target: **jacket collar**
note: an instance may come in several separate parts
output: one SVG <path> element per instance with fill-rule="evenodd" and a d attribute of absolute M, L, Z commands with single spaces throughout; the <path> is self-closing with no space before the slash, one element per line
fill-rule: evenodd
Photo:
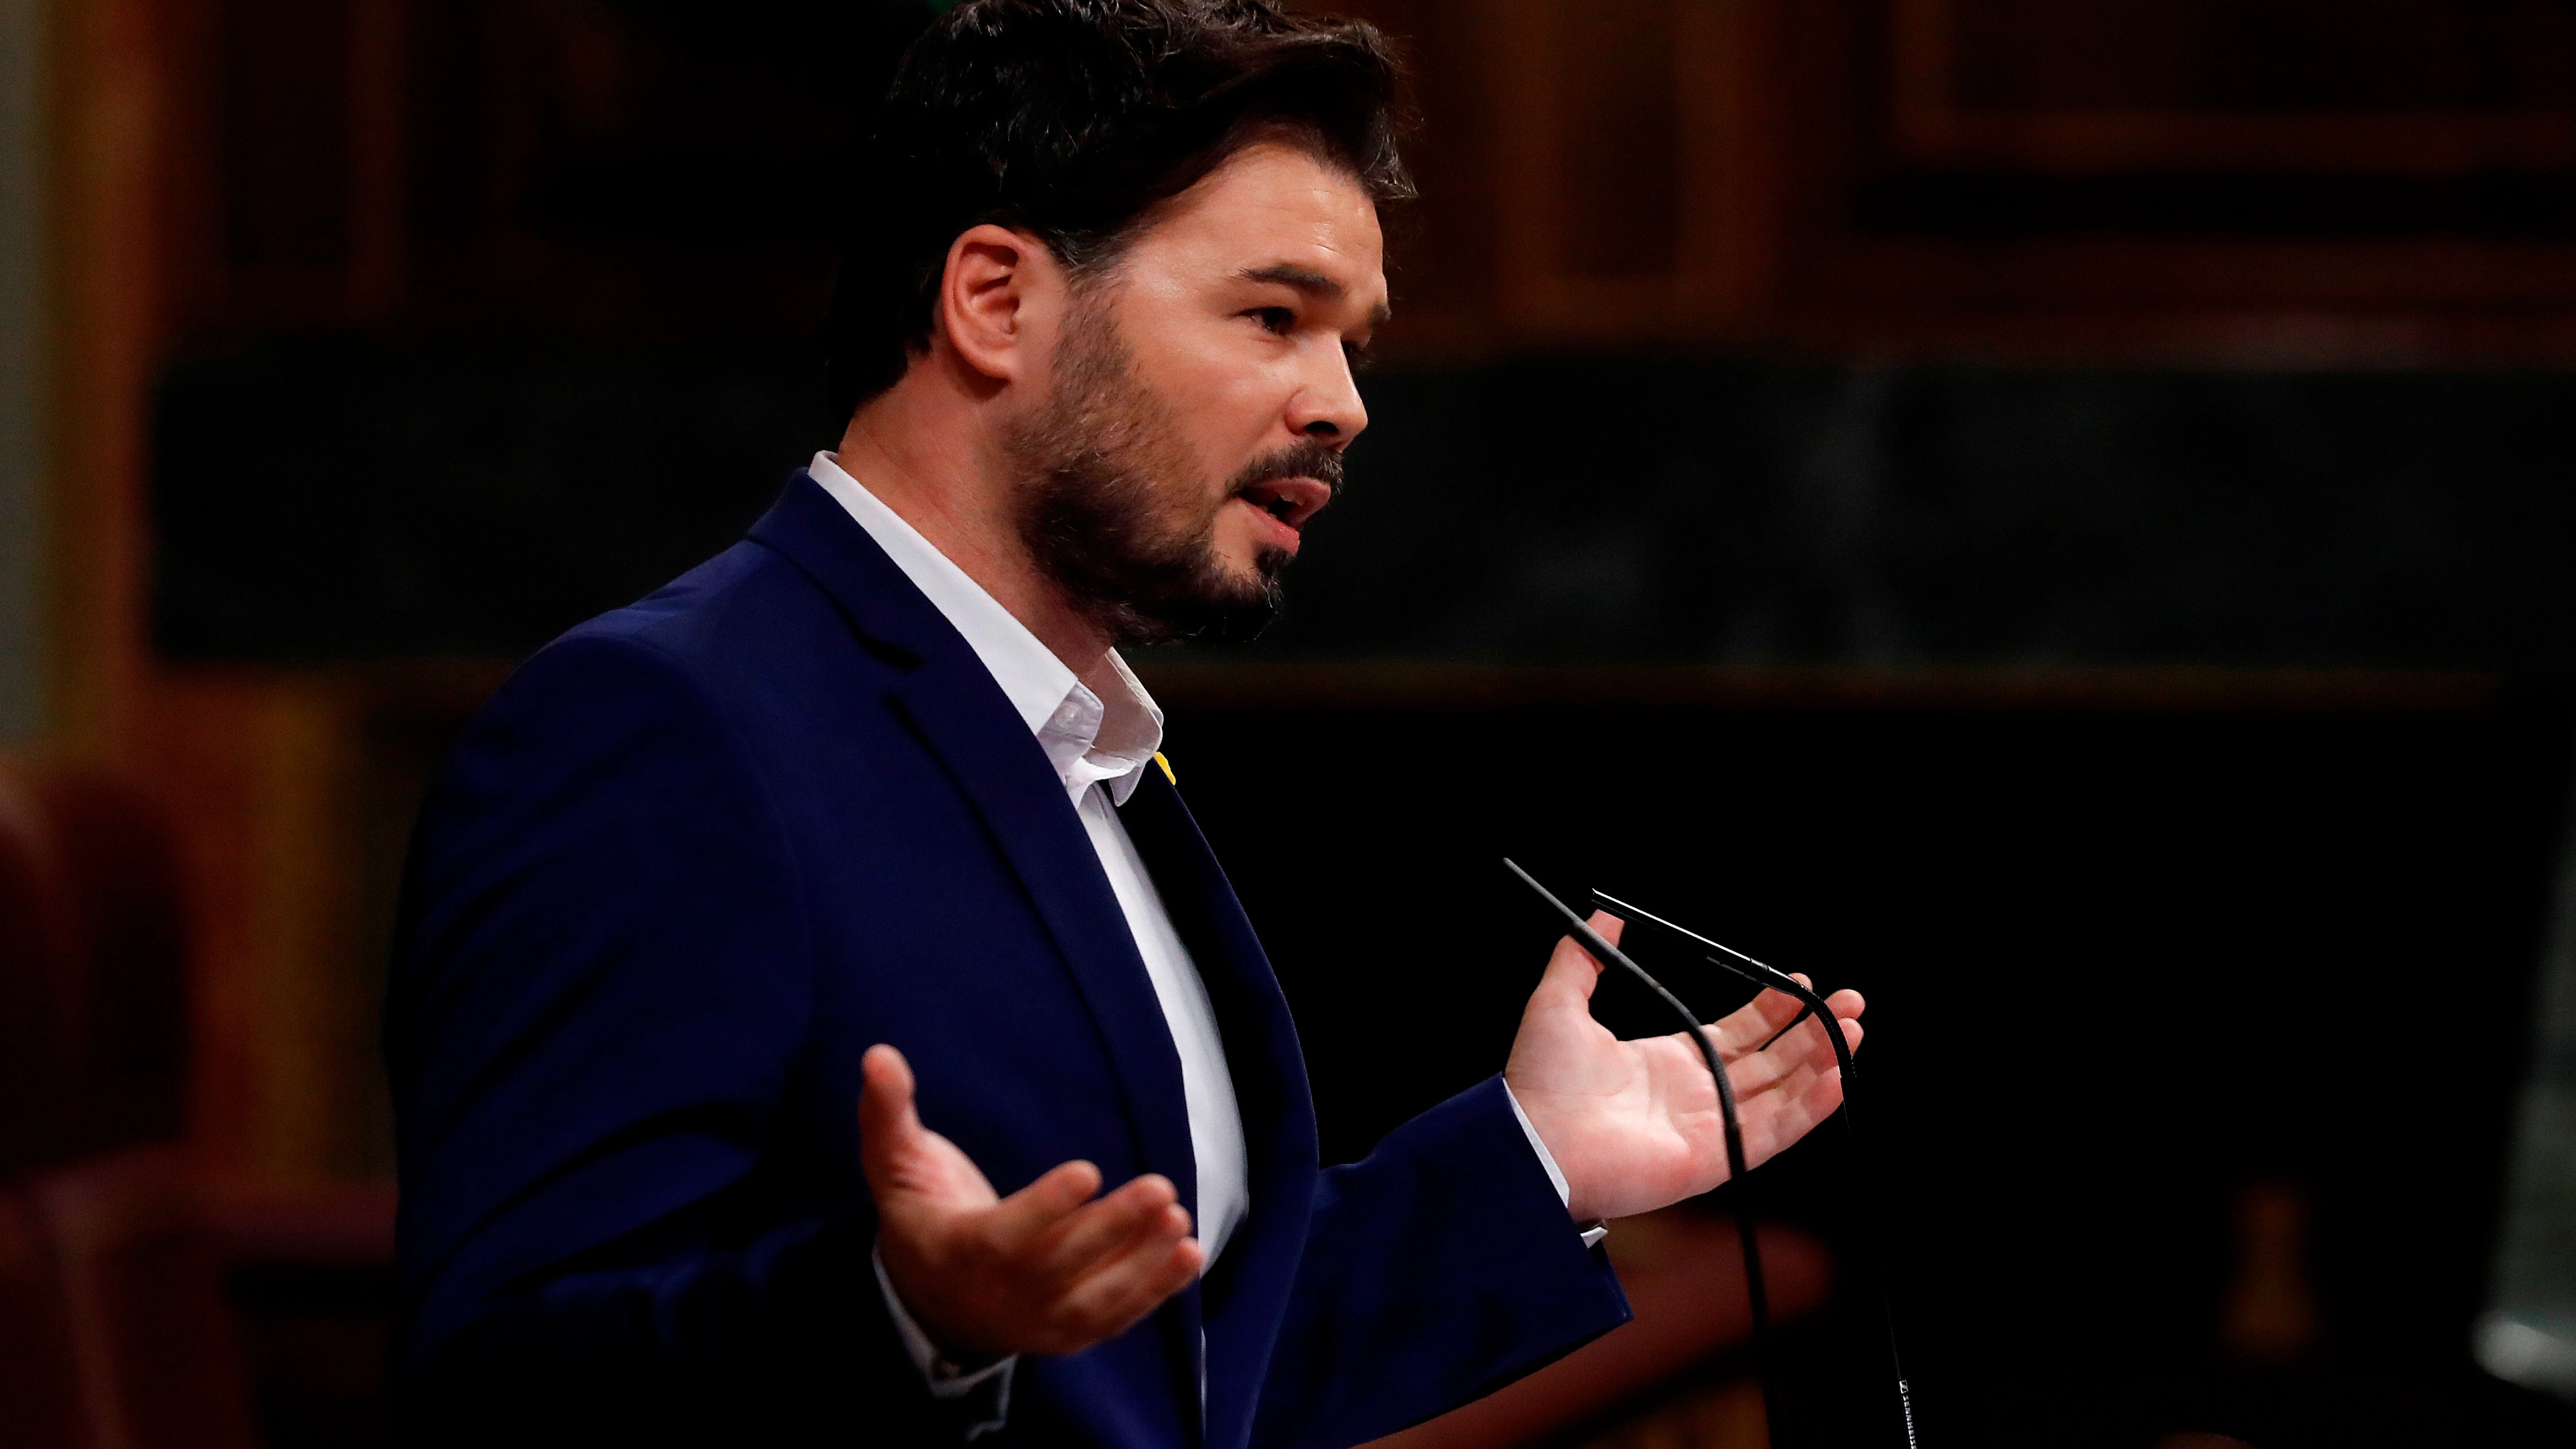
<path fill-rule="evenodd" d="M 795 471 L 777 502 L 751 529 L 749 536 L 786 557 L 827 592 L 859 635 L 904 657 L 893 661 L 907 669 L 938 653 L 968 647 L 957 630 L 805 469 Z"/>
<path fill-rule="evenodd" d="M 1149 695 L 1114 650 L 1079 672 L 1062 661 L 1031 630 L 895 510 L 844 469 L 832 453 L 819 452 L 807 473 L 869 536 L 871 540 L 964 638 L 1009 698 L 1077 799 L 1096 780 L 1122 805 L 1160 744 L 1163 716 Z"/>

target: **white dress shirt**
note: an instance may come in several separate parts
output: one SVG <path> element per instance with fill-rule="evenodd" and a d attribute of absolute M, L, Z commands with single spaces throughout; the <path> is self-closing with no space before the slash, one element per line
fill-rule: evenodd
<path fill-rule="evenodd" d="M 1209 994 L 1113 807 L 1127 801 L 1161 745 L 1162 713 L 1119 656 L 1109 651 L 1087 676 L 1079 676 L 1010 613 L 899 516 L 846 473 L 829 452 L 818 454 L 809 470 L 965 638 L 1038 740 L 1071 798 L 1131 932 L 1177 1049 L 1194 1152 L 1198 1197 L 1195 1231 L 1212 1264 L 1249 1208 L 1246 1153 L 1240 1114 Z"/>
<path fill-rule="evenodd" d="M 1164 716 L 1115 650 L 1079 676 L 994 598 L 823 451 L 816 454 L 808 471 L 963 636 L 1035 736 L 1068 792 L 1137 945 L 1179 1057 L 1199 1193 L 1195 1231 L 1212 1264 L 1249 1208 L 1245 1137 L 1224 1049 L 1207 990 L 1113 806 L 1125 804 L 1160 747 Z M 906 1310 L 879 1262 L 876 1273 L 899 1330 L 937 1395 L 954 1398 L 999 1377 L 1005 1409 L 1011 1359 L 971 1374 L 944 1371 L 934 1347 Z M 1512 1107 L 1560 1198 L 1569 1196 L 1563 1174 L 1515 1099 Z"/>

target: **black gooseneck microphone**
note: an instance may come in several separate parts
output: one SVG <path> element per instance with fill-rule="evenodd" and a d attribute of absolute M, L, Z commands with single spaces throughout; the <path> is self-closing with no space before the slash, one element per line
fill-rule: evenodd
<path fill-rule="evenodd" d="M 1596 888 L 1593 899 L 1627 921 L 1642 921 L 1717 952 L 1706 960 L 1756 985 L 1780 991 L 1802 1002 L 1801 1014 L 1770 1039 L 1775 1042 L 1811 1014 L 1827 1023 L 1827 1033 L 1842 1073 L 1843 1099 L 1840 1111 L 1848 1138 L 1857 1144 L 1858 1130 L 1852 1107 L 1853 1058 L 1838 1023 L 1822 996 L 1782 971 Z M 1878 1237 L 1875 1215 L 1864 1214 L 1872 1226 L 1863 1233 L 1871 1266 L 1880 1269 L 1881 1304 L 1888 1349 L 1909 1449 L 1917 1445 L 1910 1391 L 1898 1346 L 1893 1310 L 1885 1292 L 1883 1244 Z"/>
<path fill-rule="evenodd" d="M 1768 1425 L 1779 1424 L 1777 1395 L 1769 1348 L 1769 1316 L 1767 1290 L 1754 1225 L 1746 1205 L 1744 1181 L 1749 1173 L 1733 1089 L 1716 1049 L 1696 1015 L 1656 979 L 1594 931 L 1586 921 L 1507 857 L 1504 865 L 1564 919 L 1576 941 L 1601 964 L 1621 966 L 1680 1018 L 1711 1074 L 1720 1108 L 1730 1181 L 1738 1188 L 1729 1198 L 1744 1264 L 1751 1319 L 1752 1347 Z"/>

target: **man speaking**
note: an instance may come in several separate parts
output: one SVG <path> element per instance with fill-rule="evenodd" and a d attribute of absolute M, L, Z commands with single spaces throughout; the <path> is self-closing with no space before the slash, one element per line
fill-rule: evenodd
<path fill-rule="evenodd" d="M 575 629 L 526 662 L 467 730 L 431 791 L 411 856 L 387 1032 L 403 1169 L 401 1413 L 415 1443 L 1074 1444 L 1338 1449 L 1441 1412 L 1570 1350 L 1628 1316 L 1591 1226 L 1710 1189 L 1726 1172 L 1713 1084 L 1681 1038 L 1618 1042 L 1588 1014 L 1596 964 L 1561 943 L 1529 1003 L 1505 1072 L 1398 1128 L 1363 1162 L 1322 1172 L 1297 1037 L 1261 949 L 1161 760 L 1161 715 L 1116 648 L 1257 629 L 1366 419 L 1349 364 L 1387 315 L 1377 207 L 1408 190 L 1392 141 L 1393 57 L 1367 26 L 1285 16 L 1268 0 L 966 0 L 911 50 L 883 112 L 832 326 L 833 381 L 850 421 L 743 541 L 649 598 Z M 1841 1089 L 1819 1021 L 1761 1047 L 1796 1011 L 1769 994 L 1716 1026 L 1757 1162 L 1832 1112 Z M 1281 789 L 1332 789 L 1279 740 Z M 1860 998 L 1842 992 L 1835 1025 L 1858 1043 Z"/>

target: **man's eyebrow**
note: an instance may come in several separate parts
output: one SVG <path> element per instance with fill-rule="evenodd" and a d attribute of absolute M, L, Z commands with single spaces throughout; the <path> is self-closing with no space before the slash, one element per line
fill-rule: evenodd
<path fill-rule="evenodd" d="M 1239 275 L 1247 281 L 1285 285 L 1311 297 L 1326 301 L 1338 301 L 1347 295 L 1347 288 L 1340 282 L 1322 273 L 1290 263 L 1276 263 L 1266 266 L 1245 268 Z M 1383 324 L 1391 314 L 1388 306 L 1382 303 L 1372 309 L 1369 320 L 1372 325 Z"/>

